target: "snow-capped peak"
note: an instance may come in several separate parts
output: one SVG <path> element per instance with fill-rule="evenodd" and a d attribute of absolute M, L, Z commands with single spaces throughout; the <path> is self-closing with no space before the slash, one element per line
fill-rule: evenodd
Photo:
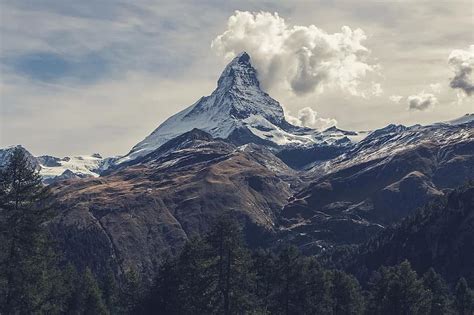
<path fill-rule="evenodd" d="M 197 128 L 209 133 L 214 137 L 228 138 L 234 133 L 245 129 L 247 135 L 258 138 L 262 141 L 275 142 L 274 139 L 282 140 L 282 143 L 274 143 L 278 145 L 289 142 L 286 137 L 289 130 L 298 130 L 302 128 L 290 125 L 285 119 L 283 109 L 279 103 L 261 90 L 256 69 L 252 66 L 250 56 L 244 52 L 235 57 L 225 68 L 218 80 L 217 86 L 211 95 L 201 98 L 194 104 L 171 117 L 163 123 L 152 133 L 141 142 L 134 146 L 128 155 L 119 160 L 118 163 L 122 163 L 150 153 L 171 139 L 191 130 Z M 278 136 L 270 134 L 272 130 L 278 131 Z M 307 137 L 302 137 L 301 142 L 308 141 Z"/>
<path fill-rule="evenodd" d="M 474 121 L 474 114 L 473 114 L 468 113 L 464 115 L 456 119 L 444 122 L 447 124 L 454 125 L 459 125 L 469 123 L 473 121 Z"/>
<path fill-rule="evenodd" d="M 229 89 L 242 87 L 247 88 L 253 87 L 258 89 L 260 88 L 256 70 L 251 64 L 250 57 L 246 52 L 242 52 L 229 63 L 224 70 L 221 75 L 218 81 L 218 89 Z"/>

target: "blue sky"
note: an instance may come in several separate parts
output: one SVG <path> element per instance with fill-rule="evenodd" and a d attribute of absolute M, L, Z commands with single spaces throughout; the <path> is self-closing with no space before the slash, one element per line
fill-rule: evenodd
<path fill-rule="evenodd" d="M 363 62 L 375 70 L 357 79 L 360 88 L 381 87 L 378 93 L 349 93 L 333 82 L 302 95 L 274 81 L 283 80 L 277 76 L 261 75 L 268 92 L 280 101 L 290 115 L 296 116 L 299 110 L 309 107 L 321 117 L 335 119 L 341 128 L 362 130 L 382 127 L 391 122 L 409 124 L 441 121 L 474 111 L 473 98 L 449 87 L 449 80 L 455 75 L 452 64 L 448 64 L 448 58 L 453 50 L 469 51 L 469 46 L 474 44 L 473 5 L 472 1 L 267 1 L 203 1 L 91 0 L 81 1 L 47 0 L 40 1 L 6 0 L 0 6 L 0 88 L 0 146 L 21 143 L 35 154 L 51 154 L 60 156 L 98 152 L 107 155 L 124 154 L 168 117 L 212 91 L 219 75 L 229 58 L 210 46 L 212 41 L 225 32 L 233 32 L 228 23 L 228 18 L 235 15 L 235 11 L 278 13 L 289 30 L 296 25 L 307 27 L 313 25 L 330 35 L 341 32 L 343 26 L 362 29 L 367 38 L 361 43 L 369 52 Z M 225 44 L 227 49 L 237 50 L 246 47 L 254 50 L 257 70 L 263 74 L 268 72 L 255 47 L 241 40 Z M 417 97 L 422 98 L 430 93 L 437 101 L 425 110 L 408 110 Z M 270 30 L 260 29 L 257 36 L 264 36 Z M 392 101 L 401 96 L 400 102 Z"/>

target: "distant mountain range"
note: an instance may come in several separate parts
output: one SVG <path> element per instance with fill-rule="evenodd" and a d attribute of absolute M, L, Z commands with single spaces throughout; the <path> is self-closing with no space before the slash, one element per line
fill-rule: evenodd
<path fill-rule="evenodd" d="M 164 255 L 176 253 L 188 239 L 206 231 L 213 219 L 225 212 L 234 212 L 244 228 L 247 241 L 252 246 L 275 246 L 285 239 L 308 253 L 320 253 L 339 245 L 361 244 L 430 201 L 444 196 L 455 188 L 474 178 L 474 114 L 468 114 L 456 120 L 424 126 L 391 125 L 378 130 L 363 132 L 346 131 L 333 127 L 323 131 L 292 125 L 286 120 L 281 105 L 262 90 L 248 54 L 242 52 L 225 68 L 213 93 L 168 119 L 124 156 L 104 159 L 99 155 L 59 158 L 48 156 L 35 157 L 28 153 L 33 164 L 51 187 L 61 212 L 51 224 L 51 229 L 70 260 L 79 266 L 91 266 L 97 272 L 112 266 L 118 274 L 133 265 L 146 275 L 152 276 Z M 0 149 L 0 166 L 6 163 L 12 148 Z"/>

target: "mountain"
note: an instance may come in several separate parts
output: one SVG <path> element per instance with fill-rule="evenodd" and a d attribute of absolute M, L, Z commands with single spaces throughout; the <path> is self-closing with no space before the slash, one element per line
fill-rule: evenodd
<path fill-rule="evenodd" d="M 100 154 L 96 153 L 91 155 L 85 155 L 59 158 L 54 156 L 46 155 L 35 157 L 26 149 L 20 145 L 3 148 L 0 148 L 0 168 L 8 163 L 8 159 L 14 148 L 20 147 L 25 153 L 32 164 L 40 173 L 45 184 L 50 184 L 56 181 L 74 178 L 97 177 L 112 164 L 115 158 L 103 158 Z"/>
<path fill-rule="evenodd" d="M 264 144 L 270 146 L 311 146 L 317 144 L 329 144 L 334 143 L 341 138 L 339 133 L 334 137 L 320 133 L 311 129 L 292 125 L 286 121 L 283 110 L 280 104 L 261 89 L 257 76 L 257 72 L 251 64 L 250 57 L 247 53 L 243 52 L 233 59 L 226 67 L 218 80 L 217 87 L 210 96 L 203 97 L 194 104 L 168 119 L 142 141 L 135 145 L 129 153 L 117 162 L 123 163 L 145 155 L 155 150 L 168 141 L 190 130 L 197 128 L 207 132 L 214 138 L 222 138 L 238 145 L 249 143 Z"/>
<path fill-rule="evenodd" d="M 372 132 L 364 139 L 342 154 L 330 160 L 314 164 L 301 178 L 310 184 L 295 194 L 281 212 L 280 223 L 286 238 L 309 252 L 319 252 L 335 245 L 360 243 L 378 231 L 382 230 L 406 216 L 412 214 L 417 208 L 474 178 L 474 120 L 459 124 L 436 124 L 425 126 L 418 125 L 410 127 L 391 125 Z"/>
<path fill-rule="evenodd" d="M 472 122 L 473 120 L 474 122 L 474 114 L 470 114 L 468 113 L 463 116 L 456 119 L 444 122 L 444 123 L 452 125 L 458 125 Z"/>
<path fill-rule="evenodd" d="M 20 145 L 16 145 L 12 146 L 9 146 L 4 148 L 0 148 L 0 167 L 3 167 L 8 164 L 11 155 L 15 149 L 19 149 L 24 152 L 24 153 L 28 160 L 30 162 L 34 169 L 38 170 L 40 169 L 40 165 L 36 158 L 27 150 L 22 146 Z"/>
<path fill-rule="evenodd" d="M 187 240 L 206 231 L 214 219 L 226 212 L 233 212 L 245 228 L 248 242 L 254 246 L 266 244 L 266 240 L 275 236 L 277 231 L 275 224 L 281 208 L 286 204 L 287 200 L 301 184 L 295 172 L 264 147 L 253 144 L 238 146 L 221 139 L 214 139 L 208 133 L 194 129 L 171 140 L 135 164 L 120 168 L 98 178 L 87 178 L 80 180 L 62 181 L 51 185 L 60 213 L 51 225 L 53 233 L 69 259 L 81 267 L 88 265 L 97 272 L 111 264 L 118 273 L 134 266 L 148 276 L 153 275 L 160 260 L 167 255 L 177 253 Z"/>

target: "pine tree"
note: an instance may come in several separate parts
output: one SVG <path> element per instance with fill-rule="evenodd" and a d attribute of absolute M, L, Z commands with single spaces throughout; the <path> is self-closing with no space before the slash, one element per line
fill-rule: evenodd
<path fill-rule="evenodd" d="M 449 290 L 443 278 L 431 267 L 423 276 L 423 281 L 425 288 L 431 292 L 431 299 L 430 314 L 435 315 L 441 315 L 449 313 L 451 301 L 449 295 Z"/>
<path fill-rule="evenodd" d="M 143 280 L 137 270 L 132 268 L 126 272 L 120 290 L 120 305 L 121 311 L 128 314 L 132 312 L 137 309 L 140 305 L 139 304 L 142 300 L 144 296 L 144 286 Z"/>
<path fill-rule="evenodd" d="M 82 277 L 79 276 L 77 270 L 72 264 L 68 264 L 65 269 L 63 273 L 63 277 L 65 284 L 66 292 L 68 293 L 66 298 L 65 305 L 65 312 L 63 313 L 70 314 L 78 314 L 81 310 L 81 297 L 80 293 L 82 289 Z"/>
<path fill-rule="evenodd" d="M 208 244 L 201 239 L 193 239 L 186 244 L 177 260 L 177 270 L 179 277 L 180 302 L 177 308 L 177 313 L 184 314 L 209 314 L 212 310 L 210 303 L 213 293 L 216 289 L 216 283 L 215 278 L 211 272 L 209 267 L 211 263 L 210 258 L 210 250 Z"/>
<path fill-rule="evenodd" d="M 431 300 L 430 292 L 424 288 L 422 281 L 418 279 L 416 272 L 411 267 L 409 261 L 404 261 L 399 265 L 392 267 L 382 267 L 375 278 L 372 279 L 371 288 L 371 296 L 369 304 L 369 312 L 375 314 L 411 314 L 428 313 L 430 308 Z"/>
<path fill-rule="evenodd" d="M 154 282 L 149 294 L 145 299 L 141 311 L 144 314 L 165 314 L 170 315 L 175 314 L 179 314 L 181 309 L 180 291 L 181 277 L 177 270 L 177 265 L 176 260 L 167 257 L 161 264 Z"/>
<path fill-rule="evenodd" d="M 257 299 L 258 309 L 263 314 L 267 312 L 270 308 L 272 291 L 277 282 L 276 261 L 275 255 L 270 250 L 258 250 L 253 253 L 252 262 L 252 272 L 255 274 L 255 278 L 253 291 Z"/>
<path fill-rule="evenodd" d="M 210 253 L 210 272 L 214 275 L 216 283 L 215 291 L 211 300 L 211 304 L 214 311 L 225 315 L 244 312 L 250 308 L 253 303 L 250 291 L 252 285 L 253 277 L 250 271 L 250 254 L 243 245 L 242 234 L 239 226 L 230 216 L 225 215 L 217 219 L 206 237 L 206 241 L 209 245 Z"/>
<path fill-rule="evenodd" d="M 57 257 L 54 252 L 50 237 L 45 225 L 54 215 L 47 203 L 49 192 L 42 184 L 40 175 L 34 168 L 21 148 L 15 148 L 10 157 L 9 162 L 5 168 L 0 170 L 0 313 L 6 314 L 21 313 L 46 312 L 53 313 L 61 311 L 63 297 L 61 277 L 57 267 Z"/>
<path fill-rule="evenodd" d="M 80 294 L 82 295 L 82 309 L 81 314 L 94 315 L 100 315 L 109 314 L 105 304 L 102 296 L 102 292 L 94 276 L 89 268 L 87 268 L 83 276 L 83 281 Z"/>
<path fill-rule="evenodd" d="M 273 298 L 272 313 L 293 314 L 301 313 L 301 310 L 304 309 L 304 291 L 303 262 L 300 254 L 296 248 L 292 246 L 285 248 L 279 254 L 277 262 L 277 273 L 278 277 L 277 282 L 278 283 Z"/>
<path fill-rule="evenodd" d="M 358 281 L 354 277 L 347 274 L 341 271 L 335 271 L 331 272 L 331 278 L 332 282 L 331 291 L 331 298 L 333 306 L 332 308 L 333 314 L 362 314 L 364 309 L 363 297 L 361 291 Z"/>
<path fill-rule="evenodd" d="M 455 294 L 454 307 L 458 314 L 463 315 L 472 315 L 474 312 L 474 292 L 469 288 L 465 278 L 460 278 L 455 288 Z"/>
<path fill-rule="evenodd" d="M 114 273 L 109 267 L 105 276 L 102 282 L 103 282 L 102 288 L 104 301 L 106 307 L 111 314 L 115 314 L 118 312 L 119 296 L 119 290 Z"/>
<path fill-rule="evenodd" d="M 305 305 L 304 309 L 307 314 L 332 314 L 333 303 L 332 298 L 332 288 L 333 286 L 330 272 L 324 269 L 315 258 L 308 258 L 304 272 L 305 286 Z"/>

